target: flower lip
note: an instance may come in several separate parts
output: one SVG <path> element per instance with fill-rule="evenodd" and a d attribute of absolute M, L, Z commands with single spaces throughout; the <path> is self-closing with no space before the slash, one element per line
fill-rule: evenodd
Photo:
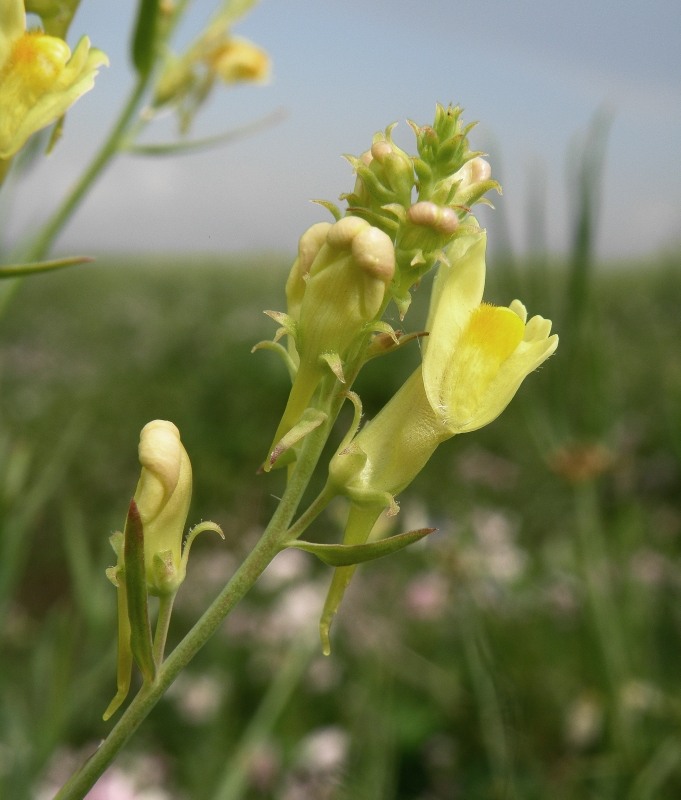
<path fill-rule="evenodd" d="M 81 96 L 92 88 L 98 68 L 109 63 L 105 54 L 91 47 L 88 38 L 83 36 L 72 53 L 64 39 L 44 34 L 40 31 L 26 31 L 26 18 L 22 1 L 4 0 L 0 7 L 0 160 L 8 160 L 20 150 L 31 135 L 57 121 Z"/>
<path fill-rule="evenodd" d="M 557 335 L 550 336 L 551 322 L 539 316 L 527 321 L 526 308 L 517 299 L 506 308 L 481 303 L 485 274 L 485 235 L 481 232 L 454 242 L 447 252 L 448 264 L 443 264 L 436 279 L 428 322 L 430 335 L 424 344 L 423 377 L 426 396 L 444 431 L 452 435 L 477 429 L 489 423 L 501 413 L 517 391 L 524 378 L 554 352 L 558 343 Z"/>

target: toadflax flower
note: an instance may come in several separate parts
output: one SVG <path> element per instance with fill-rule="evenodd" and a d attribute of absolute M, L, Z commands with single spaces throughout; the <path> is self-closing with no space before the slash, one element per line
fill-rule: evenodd
<path fill-rule="evenodd" d="M 151 594 L 163 594 L 175 590 L 183 580 L 185 568 L 182 562 L 182 541 L 192 493 L 192 472 L 190 460 L 180 438 L 179 431 L 173 423 L 165 420 L 153 420 L 141 430 L 138 453 L 142 469 L 134 497 L 143 527 L 145 565 L 148 589 Z"/>
<path fill-rule="evenodd" d="M 0 159 L 9 159 L 20 150 L 32 134 L 58 120 L 78 98 L 93 87 L 95 76 L 99 67 L 109 63 L 105 53 L 91 47 L 87 36 L 81 39 L 73 53 L 63 39 L 47 35 L 40 31 L 27 31 L 23 0 L 4 0 L 0 5 Z"/>
<path fill-rule="evenodd" d="M 385 507 L 397 514 L 395 498 L 419 473 L 439 444 L 457 434 L 475 430 L 491 422 L 505 409 L 524 379 L 556 350 L 558 337 L 550 334 L 551 322 L 537 315 L 528 321 L 525 306 L 516 299 L 507 308 L 481 303 L 484 286 L 486 237 L 484 231 L 459 238 L 450 245 L 434 283 L 422 363 L 383 409 L 349 443 L 342 446 L 330 463 L 329 483 L 334 492 L 348 496 L 352 502 L 343 543 L 356 545 L 366 541 L 378 516 Z M 322 637 L 328 650 L 328 628 L 355 567 L 340 567 L 336 571 L 322 619 Z"/>
<path fill-rule="evenodd" d="M 380 493 L 394 495 L 407 486 L 423 467 L 438 444 L 457 434 L 476 430 L 494 420 L 506 407 L 524 379 L 554 352 L 558 343 L 557 335 L 550 335 L 551 322 L 537 315 L 528 322 L 525 306 L 516 299 L 506 308 L 481 302 L 485 276 L 485 233 L 480 233 L 457 239 L 447 251 L 448 263 L 443 263 L 434 284 L 422 363 L 380 413 L 362 429 L 350 444 L 334 456 L 330 467 L 332 483 L 345 494 L 361 502 Z"/>
<path fill-rule="evenodd" d="M 109 719 L 124 701 L 129 691 L 133 661 L 137 662 L 145 680 L 152 680 L 163 652 L 153 654 L 147 603 L 148 594 L 158 596 L 169 612 L 175 595 L 185 577 L 189 552 L 194 539 L 201 531 L 212 530 L 224 538 L 220 527 L 211 521 L 203 522 L 193 528 L 183 545 L 184 531 L 192 493 L 192 470 L 188 455 L 181 442 L 179 430 L 173 423 L 165 420 L 155 420 L 145 425 L 141 432 L 138 450 L 141 472 L 134 496 L 130 504 L 124 532 L 115 532 L 109 540 L 117 556 L 117 565 L 106 570 L 107 576 L 117 588 L 118 602 L 118 647 L 117 692 L 104 714 L 104 720 Z"/>
<path fill-rule="evenodd" d="M 346 216 L 332 225 L 320 224 L 313 226 L 301 239 L 299 254 L 287 283 L 288 314 L 265 312 L 284 325 L 281 330 L 289 334 L 295 345 L 293 357 L 297 370 L 287 404 L 270 450 L 270 460 L 264 467 L 271 468 L 277 444 L 301 418 L 324 376 L 331 371 L 344 383 L 343 363 L 355 346 L 377 321 L 385 305 L 387 290 L 395 271 L 394 247 L 388 235 L 359 217 Z"/>

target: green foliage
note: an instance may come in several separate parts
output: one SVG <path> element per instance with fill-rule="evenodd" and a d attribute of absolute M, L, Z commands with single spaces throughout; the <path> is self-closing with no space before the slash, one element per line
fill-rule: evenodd
<path fill-rule="evenodd" d="M 592 273 L 589 289 L 590 365 L 580 388 L 565 385 L 563 347 L 495 424 L 443 446 L 407 493 L 392 532 L 434 525 L 440 530 L 389 560 L 362 565 L 340 612 L 332 658 L 324 659 L 312 641 L 330 573 L 311 554 L 284 552 L 224 624 L 229 637 L 214 636 L 153 714 L 117 767 L 166 788 L 169 797 L 212 800 L 313 798 L 396 800 L 472 798 L 673 800 L 681 791 L 678 683 L 680 604 L 681 373 L 678 366 L 680 258 Z M 142 424 L 158 416 L 178 423 L 195 468 L 195 508 L 222 524 L 227 543 L 201 537 L 177 602 L 168 646 L 179 639 L 232 573 L 274 508 L 282 477 L 255 475 L 289 384 L 285 366 L 270 353 L 249 351 L 270 329 L 261 309 L 281 306 L 286 264 L 251 257 L 242 263 L 187 261 L 145 264 L 116 261 L 77 267 L 26 282 L 0 323 L 2 519 L 0 566 L 5 602 L 0 637 L 3 665 L 0 675 L 0 797 L 32 797 L 59 769 L 58 743 L 69 745 L 82 758 L 109 730 L 99 718 L 114 689 L 115 591 L 103 574 L 113 561 L 107 537 L 122 524 L 139 470 L 134 451 Z M 391 395 L 409 349 L 374 361 L 356 384 L 369 416 Z M 556 267 L 519 276 L 531 291 L 530 309 L 554 317 L 571 274 Z M 517 292 L 503 264 L 490 265 L 490 299 L 506 304 Z M 326 516 L 310 528 L 310 537 L 331 542 L 334 519 Z M 572 340 L 569 318 L 558 327 L 563 343 Z M 583 481 L 575 478 L 585 462 L 592 470 Z"/>

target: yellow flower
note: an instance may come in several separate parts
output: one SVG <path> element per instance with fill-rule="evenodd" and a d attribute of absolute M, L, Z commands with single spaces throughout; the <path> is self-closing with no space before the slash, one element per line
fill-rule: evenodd
<path fill-rule="evenodd" d="M 441 266 L 434 285 L 427 328 L 431 332 L 424 344 L 423 381 L 427 398 L 449 436 L 478 429 L 494 420 L 506 407 L 527 375 L 541 365 L 558 347 L 558 335 L 550 335 L 551 321 L 535 315 L 528 323 L 526 307 L 517 299 L 507 307 L 498 307 L 481 302 L 485 275 L 485 233 L 481 233 L 456 242 L 449 250 L 448 263 Z"/>
<path fill-rule="evenodd" d="M 192 472 L 190 460 L 181 442 L 178 429 L 171 421 L 155 420 L 146 425 L 141 431 L 139 447 L 139 459 L 142 466 L 141 474 L 134 497 L 140 515 L 144 533 L 144 551 L 148 590 L 153 594 L 163 594 L 174 591 L 184 579 L 185 567 L 182 557 L 182 542 L 192 491 Z"/>
<path fill-rule="evenodd" d="M 526 309 L 517 299 L 508 307 L 497 307 L 481 302 L 485 277 L 485 233 L 481 232 L 459 238 L 449 246 L 434 283 L 422 363 L 389 402 L 349 443 L 342 445 L 329 464 L 329 486 L 335 493 L 347 495 L 352 501 L 344 534 L 344 545 L 365 544 L 381 511 L 388 506 L 392 515 L 399 511 L 395 498 L 419 474 L 439 444 L 457 434 L 472 431 L 489 423 L 504 410 L 526 376 L 556 351 L 558 337 L 550 334 L 551 322 L 535 315 L 528 323 Z M 319 625 L 325 654 L 330 651 L 329 628 L 356 567 L 336 567 Z"/>
<path fill-rule="evenodd" d="M 4 0 L 0 6 L 0 159 L 8 159 L 21 149 L 32 134 L 58 120 L 79 97 L 92 88 L 98 68 L 109 63 L 106 54 L 91 47 L 87 37 L 83 37 L 72 54 L 67 44 L 60 38 L 49 36 L 39 31 L 26 31 L 26 17 L 22 0 Z"/>
<path fill-rule="evenodd" d="M 390 498 L 406 487 L 420 471 L 439 444 L 457 434 L 475 430 L 494 420 L 506 407 L 525 378 L 554 352 L 558 343 L 557 335 L 549 336 L 551 323 L 537 315 L 528 322 L 526 308 L 516 299 L 507 307 L 498 307 L 481 302 L 485 276 L 485 233 L 458 238 L 447 250 L 447 263 L 442 263 L 434 284 L 422 363 L 380 413 L 363 428 L 350 444 L 333 457 L 330 467 L 331 481 L 338 490 L 362 505 L 395 507 Z"/>
<path fill-rule="evenodd" d="M 267 52 L 247 39 L 229 35 L 220 41 L 214 43 L 214 46 L 206 56 L 206 62 L 214 73 L 226 84 L 249 82 L 263 83 L 269 79 L 271 68 L 270 60 Z"/>

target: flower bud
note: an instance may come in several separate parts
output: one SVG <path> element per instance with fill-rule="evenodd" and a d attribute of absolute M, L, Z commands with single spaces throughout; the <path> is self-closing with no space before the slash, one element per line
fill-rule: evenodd
<path fill-rule="evenodd" d="M 190 460 L 181 442 L 178 428 L 170 421 L 156 420 L 147 424 L 141 431 L 139 447 L 139 459 L 142 466 L 141 474 L 134 497 L 143 525 L 145 565 L 148 589 L 151 594 L 160 595 L 174 592 L 184 578 L 184 566 L 182 562 L 182 541 L 192 492 L 192 473 Z"/>
<path fill-rule="evenodd" d="M 322 246 L 331 227 L 331 223 L 322 222 L 311 226 L 300 238 L 298 246 L 298 255 L 292 267 L 286 285 L 287 311 L 292 320 L 298 320 L 311 265 Z"/>
<path fill-rule="evenodd" d="M 331 358 L 340 365 L 359 338 L 366 333 L 368 324 L 377 318 L 383 310 L 387 287 L 394 274 L 395 264 L 394 249 L 389 236 L 359 217 L 347 216 L 327 228 L 324 243 L 318 250 L 309 268 L 296 327 L 295 342 L 300 361 L 287 406 L 274 441 L 274 445 L 292 428 L 307 407 L 322 377 L 328 371 Z M 310 239 L 311 253 L 317 246 L 324 229 L 317 229 Z M 298 278 L 292 278 L 291 292 L 297 296 L 293 286 L 300 286 Z M 305 264 L 306 256 L 302 255 L 301 269 Z"/>
<path fill-rule="evenodd" d="M 491 178 L 491 168 L 488 162 L 481 157 L 477 156 L 467 161 L 454 173 L 444 178 L 433 188 L 432 199 L 443 200 L 450 204 L 465 208 L 471 206 L 480 200 L 490 189 L 495 189 L 500 192 L 499 184 Z"/>
<path fill-rule="evenodd" d="M 376 134 L 370 152 L 373 160 L 369 167 L 375 174 L 381 183 L 391 195 L 387 200 L 392 203 L 397 203 L 405 207 L 409 205 L 414 184 L 414 171 L 412 159 L 400 148 L 393 142 L 391 136 L 394 125 L 390 125 L 384 134 Z M 385 202 L 385 199 L 375 198 L 378 203 Z"/>
<path fill-rule="evenodd" d="M 19 0 L 3 0 L 0 12 L 0 159 L 8 159 L 21 149 L 32 134 L 58 120 L 77 99 L 92 88 L 98 68 L 109 63 L 107 57 L 99 51 L 91 48 L 88 38 L 83 37 L 72 54 L 66 42 L 57 37 L 49 36 L 39 31 L 27 32 L 23 2 Z"/>

